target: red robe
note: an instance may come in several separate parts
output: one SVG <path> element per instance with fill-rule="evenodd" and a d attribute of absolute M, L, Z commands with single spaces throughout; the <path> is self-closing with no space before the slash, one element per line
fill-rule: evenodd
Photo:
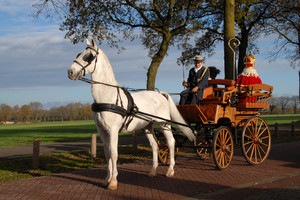
<path fill-rule="evenodd" d="M 242 88 L 248 85 L 258 84 L 262 84 L 262 82 L 258 75 L 257 71 L 253 68 L 255 67 L 247 67 L 249 68 L 244 68 L 243 72 L 240 74 L 236 82 L 236 87 L 240 90 L 244 89 Z M 256 102 L 256 97 L 246 97 L 248 98 L 240 99 L 240 102 Z"/>

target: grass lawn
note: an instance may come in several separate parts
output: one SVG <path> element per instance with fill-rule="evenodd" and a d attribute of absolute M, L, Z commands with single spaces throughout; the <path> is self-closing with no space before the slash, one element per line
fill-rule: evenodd
<path fill-rule="evenodd" d="M 84 121 L 75 121 L 53 122 L 29 123 L 23 124 L 0 125 L 0 147 L 10 146 L 25 145 L 31 145 L 34 139 L 40 139 L 40 143 L 47 143 L 60 142 L 71 141 L 90 140 L 91 134 L 93 133 L 97 133 L 96 127 L 93 120 L 88 120 Z M 129 135 L 127 134 L 121 134 L 124 135 Z"/>
<path fill-rule="evenodd" d="M 91 134 L 97 132 L 95 124 L 91 119 L 87 121 L 75 121 L 53 122 L 48 122 L 34 123 L 22 124 L 0 125 L 0 147 L 8 146 L 25 145 L 32 144 L 33 140 L 37 138 L 40 139 L 41 143 L 48 143 L 66 141 L 72 141 L 85 140 L 90 139 Z"/>
<path fill-rule="evenodd" d="M 104 155 L 103 148 L 100 148 L 97 152 L 97 156 L 95 159 L 91 159 L 90 155 L 90 151 L 79 151 L 67 153 L 61 153 L 52 155 L 42 156 L 40 158 L 40 169 L 32 169 L 32 157 L 22 158 L 10 160 L 1 160 L 0 165 L 0 183 L 3 182 L 12 181 L 36 177 L 50 175 L 58 173 L 70 172 L 72 171 L 79 170 L 88 169 L 106 166 L 106 163 Z M 139 146 L 138 150 L 136 155 L 133 154 L 133 150 L 132 146 L 119 146 L 119 152 L 118 164 L 131 163 L 145 161 L 152 161 L 152 155 L 151 148 L 147 147 Z"/>
<path fill-rule="evenodd" d="M 278 125 L 291 124 L 292 121 L 295 121 L 295 123 L 300 124 L 300 114 L 282 114 L 280 115 L 263 115 L 259 116 L 266 120 L 266 121 L 269 126 L 274 125 L 276 123 L 280 124 Z"/>

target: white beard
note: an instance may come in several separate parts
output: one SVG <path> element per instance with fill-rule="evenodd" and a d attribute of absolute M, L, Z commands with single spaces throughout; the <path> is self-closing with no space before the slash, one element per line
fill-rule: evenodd
<path fill-rule="evenodd" d="M 199 68 L 194 67 L 194 70 L 196 74 L 202 67 L 202 66 Z"/>
<path fill-rule="evenodd" d="M 255 68 L 251 67 L 252 68 L 244 68 L 243 72 L 240 74 L 247 77 L 253 76 L 251 77 L 255 76 L 253 77 L 258 77 L 259 76 Z"/>

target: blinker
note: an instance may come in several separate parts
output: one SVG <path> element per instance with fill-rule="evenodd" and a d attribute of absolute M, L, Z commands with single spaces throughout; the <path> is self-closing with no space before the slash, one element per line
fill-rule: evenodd
<path fill-rule="evenodd" d="M 88 54 L 84 55 L 82 59 L 87 62 L 90 62 L 94 60 L 95 58 L 95 56 L 91 53 L 86 53 Z"/>

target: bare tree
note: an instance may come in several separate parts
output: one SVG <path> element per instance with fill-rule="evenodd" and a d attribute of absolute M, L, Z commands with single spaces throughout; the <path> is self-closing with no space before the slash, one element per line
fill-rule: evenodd
<path fill-rule="evenodd" d="M 291 97 L 291 105 L 293 109 L 294 113 L 294 114 L 298 114 L 297 113 L 300 103 L 299 96 L 295 96 Z"/>
<path fill-rule="evenodd" d="M 278 102 L 279 106 L 280 107 L 282 112 L 285 113 L 287 108 L 290 106 L 291 99 L 290 97 L 282 96 L 278 98 Z"/>
<path fill-rule="evenodd" d="M 298 70 L 299 78 L 299 98 L 300 96 L 300 0 L 276 0 L 276 6 L 273 7 L 273 19 L 268 21 L 268 26 L 266 26 L 267 33 L 271 34 L 275 33 L 278 35 L 277 42 L 277 48 L 274 48 L 272 52 L 270 58 L 275 61 L 280 54 L 284 53 L 285 57 L 290 60 L 290 64 L 294 69 Z"/>
<path fill-rule="evenodd" d="M 29 105 L 30 106 L 32 111 L 33 111 L 33 118 L 34 120 L 38 120 L 39 114 L 40 116 L 42 109 L 43 111 L 43 107 L 42 103 L 38 102 L 30 102 Z"/>
<path fill-rule="evenodd" d="M 269 106 L 270 108 L 270 114 L 273 114 L 275 110 L 278 106 L 278 99 L 279 98 L 273 97 Z"/>
<path fill-rule="evenodd" d="M 265 29 L 268 33 L 275 33 L 278 35 L 277 44 L 277 52 L 275 48 L 273 54 L 272 52 L 272 57 L 277 57 L 280 53 L 284 52 L 286 56 L 291 62 L 291 66 L 295 68 L 300 66 L 300 0 L 275 0 L 276 4 L 272 5 L 272 12 L 273 14 L 271 19 L 267 21 Z"/>

